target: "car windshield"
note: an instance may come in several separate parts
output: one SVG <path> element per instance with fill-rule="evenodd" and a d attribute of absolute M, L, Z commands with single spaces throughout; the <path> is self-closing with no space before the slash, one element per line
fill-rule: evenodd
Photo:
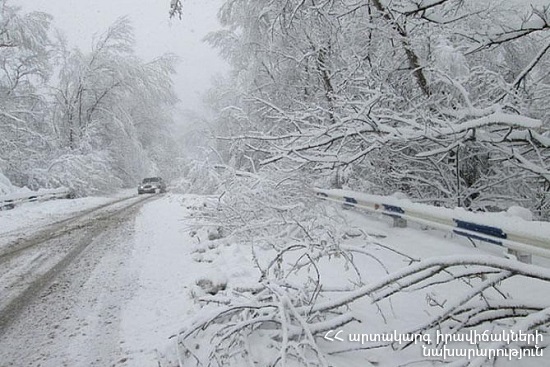
<path fill-rule="evenodd" d="M 152 177 L 154 178 L 145 178 L 143 181 L 143 183 L 146 183 L 157 182 L 161 181 L 161 179 L 157 177 Z"/>

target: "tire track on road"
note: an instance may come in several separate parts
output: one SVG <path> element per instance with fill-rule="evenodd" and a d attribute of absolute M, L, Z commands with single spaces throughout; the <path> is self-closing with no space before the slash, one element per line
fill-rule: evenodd
<path fill-rule="evenodd" d="M 0 265 L 5 258 L 18 253 L 43 242 L 47 239 L 51 240 L 64 234 L 69 230 L 82 228 L 83 224 L 77 224 L 72 228 L 65 227 L 80 220 L 90 215 L 110 207 L 115 207 L 121 203 L 135 199 L 136 199 L 136 196 L 131 196 L 106 203 L 99 206 L 76 213 L 76 215 L 70 217 L 41 227 L 33 234 L 27 238 L 19 238 L 2 246 L 2 249 L 0 253 Z M 18 234 L 22 230 L 15 230 L 1 235 L 0 238 L 6 238 Z M 139 201 L 147 199 L 145 198 L 138 197 Z"/>
<path fill-rule="evenodd" d="M 24 289 L 19 291 L 15 290 L 13 295 L 9 295 L 9 290 L 5 289 L 1 294 L 9 300 L 0 309 L 0 338 L 4 334 L 9 325 L 15 320 L 25 307 L 31 301 L 60 273 L 80 255 L 93 241 L 99 234 L 117 226 L 118 222 L 112 219 L 118 217 L 123 218 L 126 213 L 131 213 L 132 209 L 161 197 L 160 195 L 143 197 L 118 209 L 88 219 L 82 223 L 70 226 L 75 221 L 104 208 L 118 204 L 123 201 L 132 199 L 125 199 L 96 208 L 87 212 L 53 225 L 54 231 L 50 228 L 46 228 L 26 241 L 23 246 L 8 253 L 0 256 L 0 264 L 4 265 L 10 262 L 15 262 L 24 251 L 43 244 L 44 253 L 51 249 L 58 250 L 63 246 L 57 246 L 61 244 L 67 247 L 66 252 L 41 274 L 33 274 L 23 273 L 19 275 L 20 279 L 30 278 L 29 284 Z M 53 251 L 51 257 L 60 254 Z M 66 244 L 75 241 L 71 246 Z M 53 246 L 47 245 L 53 242 Z M 36 269 L 32 267 L 30 271 Z"/>

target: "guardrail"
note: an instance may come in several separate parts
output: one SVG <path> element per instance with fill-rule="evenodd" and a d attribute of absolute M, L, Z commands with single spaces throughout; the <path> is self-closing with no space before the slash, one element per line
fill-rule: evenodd
<path fill-rule="evenodd" d="M 461 208 L 451 209 L 410 202 L 409 200 L 354 192 L 345 190 L 334 190 L 314 189 L 318 198 L 343 204 L 348 206 L 386 215 L 393 218 L 393 227 L 407 227 L 407 220 L 447 231 L 472 239 L 479 240 L 506 248 L 522 262 L 531 262 L 531 255 L 534 254 L 550 258 L 550 223 L 527 221 L 517 217 L 512 217 L 504 213 L 476 213 L 467 211 Z"/>
<path fill-rule="evenodd" d="M 7 195 L 0 196 L 0 210 L 9 210 L 14 208 L 18 205 L 27 202 L 41 201 L 45 201 L 54 199 L 71 198 L 73 197 L 73 193 L 69 189 L 63 188 L 57 189 L 42 189 L 38 191 L 32 191 L 20 193 L 16 193 Z"/>

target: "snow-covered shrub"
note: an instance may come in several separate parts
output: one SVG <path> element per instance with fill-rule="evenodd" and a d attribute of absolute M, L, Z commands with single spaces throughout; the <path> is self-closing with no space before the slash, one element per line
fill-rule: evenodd
<path fill-rule="evenodd" d="M 206 226 L 189 232 L 190 237 L 194 238 L 197 242 L 197 244 L 201 244 L 201 246 L 196 246 L 197 251 L 201 248 L 203 243 L 205 247 L 206 246 L 211 249 L 217 247 L 216 242 L 224 237 L 224 232 L 222 228 L 217 226 Z"/>
<path fill-rule="evenodd" d="M 215 295 L 219 292 L 225 290 L 227 286 L 227 279 L 223 276 L 222 276 L 220 271 L 216 272 L 212 272 L 208 275 L 195 280 L 195 284 L 199 287 L 206 293 L 211 295 Z"/>
<path fill-rule="evenodd" d="M 194 160 L 187 164 L 184 170 L 184 176 L 175 182 L 173 189 L 176 192 L 191 194 L 200 194 L 207 195 L 216 193 L 221 181 L 220 175 L 219 174 L 214 167 L 204 162 Z"/>
<path fill-rule="evenodd" d="M 325 288 L 334 288 L 329 279 L 335 274 L 346 275 L 352 280 L 347 284 L 334 283 L 348 290 L 363 284 L 359 270 L 354 267 L 352 253 L 340 248 L 341 239 L 365 235 L 356 228 L 348 228 L 336 212 L 322 204 L 309 193 L 309 186 L 302 177 L 276 172 L 265 175 L 227 169 L 224 174 L 217 205 L 202 210 L 197 225 L 217 222 L 225 236 L 224 241 L 236 242 L 235 246 L 248 248 L 256 265 L 256 278 L 246 283 L 220 290 L 208 277 L 197 284 L 209 295 L 197 299 L 204 307 L 204 311 L 178 336 L 178 342 L 186 347 L 182 354 L 192 358 L 188 361 L 193 365 L 192 355 L 206 365 L 216 366 L 229 365 L 242 365 L 244 353 L 258 358 L 257 366 L 272 365 L 278 358 L 301 365 L 309 365 L 299 356 L 313 354 L 312 361 L 324 361 L 324 353 L 317 344 L 316 336 L 326 328 L 346 324 L 355 318 L 343 315 L 334 319 L 328 314 L 318 314 L 312 318 L 300 316 L 300 310 L 311 306 L 324 297 Z M 208 260 L 207 245 L 199 243 L 193 256 L 196 261 L 202 262 Z M 205 339 L 210 347 L 196 351 L 192 343 L 202 344 Z M 259 353 L 244 352 L 251 342 Z M 307 324 L 312 322 L 316 325 L 311 330 Z M 356 253 L 368 253 L 360 248 Z"/>
<path fill-rule="evenodd" d="M 65 187 L 71 189 L 77 196 L 81 196 L 107 192 L 111 192 L 122 187 L 122 181 L 115 176 L 109 163 L 109 159 L 108 155 L 97 152 L 84 155 L 72 154 L 65 154 L 54 160 L 47 169 L 37 169 L 33 171 L 33 182 L 35 186 L 48 188 Z"/>

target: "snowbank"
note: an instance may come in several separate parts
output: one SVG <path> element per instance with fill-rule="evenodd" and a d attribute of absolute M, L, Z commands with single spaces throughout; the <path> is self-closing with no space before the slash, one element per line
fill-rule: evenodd
<path fill-rule="evenodd" d="M 54 189 L 40 189 L 36 191 L 31 190 L 25 187 L 21 188 L 17 188 L 9 194 L 4 195 L 0 195 L 0 202 L 7 201 L 19 201 L 30 198 L 37 198 L 45 196 L 53 196 L 53 195 L 69 193 L 69 190 L 64 188 Z"/>
<path fill-rule="evenodd" d="M 16 238 L 25 233 L 29 233 L 37 229 L 71 217 L 77 213 L 103 205 L 121 198 L 135 196 L 134 190 L 123 190 L 112 196 L 96 197 L 89 197 L 73 199 L 61 199 L 38 203 L 39 202 L 30 202 L 19 206 L 14 210 L 10 210 L 0 211 L 0 235 L 2 239 L 9 242 L 12 238 L 5 235 L 9 232 Z M 2 243 L 0 241 L 0 248 Z"/>

